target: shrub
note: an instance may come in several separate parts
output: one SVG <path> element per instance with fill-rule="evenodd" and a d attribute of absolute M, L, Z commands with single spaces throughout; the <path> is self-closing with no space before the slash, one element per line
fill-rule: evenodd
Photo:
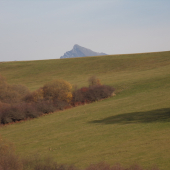
<path fill-rule="evenodd" d="M 41 88 L 33 92 L 31 92 L 25 95 L 25 98 L 24 96 L 23 101 L 30 103 L 33 102 L 38 102 L 43 100 L 44 92 L 43 94 L 43 89 Z"/>
<path fill-rule="evenodd" d="M 40 116 L 41 115 L 43 114 L 39 111 L 37 109 L 34 104 L 32 104 L 22 103 L 21 107 L 22 107 L 23 114 L 25 115 L 25 119 L 32 118 L 36 118 Z"/>
<path fill-rule="evenodd" d="M 42 113 L 47 114 L 55 111 L 56 109 L 53 103 L 54 102 L 46 101 L 41 101 L 37 102 L 34 106 L 35 106 L 37 111 Z"/>
<path fill-rule="evenodd" d="M 68 107 L 69 105 L 69 103 L 65 101 L 57 100 L 57 99 L 53 101 L 54 106 L 56 110 L 62 110 Z"/>
<path fill-rule="evenodd" d="M 72 94 L 71 90 L 72 88 L 71 84 L 63 80 L 55 80 L 53 81 L 52 81 L 44 85 L 42 89 L 43 89 L 44 97 L 46 100 L 53 101 L 57 100 L 60 101 L 70 102 L 72 98 Z"/>
<path fill-rule="evenodd" d="M 0 119 L 1 121 L 0 122 L 1 124 L 5 124 L 5 122 L 11 122 L 12 120 L 10 119 L 10 120 L 6 120 L 8 116 L 6 116 L 6 110 L 8 110 L 12 106 L 10 104 L 7 104 L 7 103 L 2 103 L 2 102 L 0 103 Z M 11 120 L 11 121 L 10 120 Z"/>
<path fill-rule="evenodd" d="M 0 101 L 6 103 L 14 103 L 19 102 L 20 98 L 20 97 L 19 93 L 18 93 L 12 89 L 11 90 L 11 86 L 7 84 L 4 84 L 0 86 L 0 95 L 1 93 L 0 97 Z"/>
<path fill-rule="evenodd" d="M 22 163 L 17 155 L 15 154 L 13 145 L 9 143 L 5 142 L 7 141 L 2 140 L 1 136 L 0 139 L 0 170 L 22 170 L 23 168 Z"/>
<path fill-rule="evenodd" d="M 20 102 L 23 97 L 29 92 L 28 88 L 23 85 L 10 85 L 6 82 L 5 78 L 0 75 L 0 101 L 6 103 L 16 103 Z"/>
<path fill-rule="evenodd" d="M 89 88 L 85 87 L 82 88 L 74 91 L 73 93 L 72 104 L 74 105 L 78 102 L 84 103 L 85 102 L 92 102 L 96 101 L 109 97 L 113 94 L 114 90 L 114 88 L 110 86 L 102 85 L 98 85 L 94 86 L 90 86 Z"/>
<path fill-rule="evenodd" d="M 25 119 L 25 116 L 22 109 L 19 105 L 8 105 L 8 107 L 3 108 L 2 112 L 1 121 L 2 124 L 5 124 L 13 122 L 18 121 Z"/>
<path fill-rule="evenodd" d="M 106 98 L 111 96 L 114 91 L 114 88 L 110 86 L 104 85 L 95 85 L 97 86 L 93 86 L 89 87 L 89 89 L 86 94 L 86 96 L 87 100 L 91 101 L 95 101 Z"/>
<path fill-rule="evenodd" d="M 89 84 L 89 88 L 91 86 L 101 85 L 100 80 L 94 76 L 91 76 L 88 80 Z"/>
<path fill-rule="evenodd" d="M 1 104 L 0 111 L 0 123 L 3 124 L 7 124 L 13 122 L 24 120 L 30 118 L 35 118 L 43 114 L 40 110 L 39 111 L 34 103 L 32 104 L 24 103 L 20 103 L 18 104 Z"/>
<path fill-rule="evenodd" d="M 5 103 L 2 103 L 0 100 L 0 125 L 1 123 L 3 112 L 3 110 L 8 107 L 9 107 L 9 104 Z"/>
<path fill-rule="evenodd" d="M 18 93 L 21 97 L 22 98 L 29 93 L 30 93 L 29 89 L 25 86 L 20 84 L 13 84 L 15 85 L 11 85 L 11 89 Z"/>
<path fill-rule="evenodd" d="M 84 98 L 83 92 L 79 89 L 74 91 L 73 90 L 72 104 L 72 105 L 76 105 L 76 103 L 80 103 L 79 102 L 81 103 L 84 102 L 85 99 Z"/>

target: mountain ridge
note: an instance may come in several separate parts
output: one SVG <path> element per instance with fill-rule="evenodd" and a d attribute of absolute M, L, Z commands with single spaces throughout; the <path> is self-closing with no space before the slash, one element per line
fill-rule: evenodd
<path fill-rule="evenodd" d="M 104 53 L 95 52 L 87 48 L 81 46 L 77 44 L 74 45 L 72 50 L 68 51 L 65 53 L 64 54 L 64 55 L 60 57 L 60 59 L 65 58 L 71 58 L 80 57 L 93 56 L 108 55 Z"/>

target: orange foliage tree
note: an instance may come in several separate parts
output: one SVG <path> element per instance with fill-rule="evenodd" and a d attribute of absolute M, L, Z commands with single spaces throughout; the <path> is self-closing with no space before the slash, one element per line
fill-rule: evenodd
<path fill-rule="evenodd" d="M 72 97 L 72 85 L 66 81 L 62 80 L 54 80 L 44 85 L 42 89 L 43 89 L 43 91 L 44 99 L 49 100 L 56 101 L 54 100 L 64 101 L 69 103 L 71 101 Z"/>

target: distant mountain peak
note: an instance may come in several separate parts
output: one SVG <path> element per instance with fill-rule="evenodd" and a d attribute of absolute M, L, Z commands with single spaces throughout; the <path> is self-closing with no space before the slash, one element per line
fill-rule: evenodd
<path fill-rule="evenodd" d="M 64 55 L 60 57 L 60 59 L 65 58 L 69 58 L 80 57 L 93 56 L 108 55 L 104 53 L 101 53 L 95 52 L 91 50 L 81 46 L 77 44 L 76 44 L 72 47 L 74 48 L 70 51 L 66 51 L 68 52 L 64 53 Z"/>
<path fill-rule="evenodd" d="M 73 48 L 82 47 L 80 46 L 77 44 L 76 43 L 73 47 Z"/>

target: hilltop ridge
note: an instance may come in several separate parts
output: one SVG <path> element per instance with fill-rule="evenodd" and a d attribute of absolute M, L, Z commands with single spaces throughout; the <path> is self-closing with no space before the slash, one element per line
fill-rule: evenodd
<path fill-rule="evenodd" d="M 65 53 L 64 54 L 64 55 L 60 57 L 60 59 L 65 58 L 69 58 L 80 57 L 93 56 L 108 55 L 104 53 L 95 52 L 91 50 L 81 46 L 77 44 L 74 45 L 72 50 L 68 51 Z"/>

